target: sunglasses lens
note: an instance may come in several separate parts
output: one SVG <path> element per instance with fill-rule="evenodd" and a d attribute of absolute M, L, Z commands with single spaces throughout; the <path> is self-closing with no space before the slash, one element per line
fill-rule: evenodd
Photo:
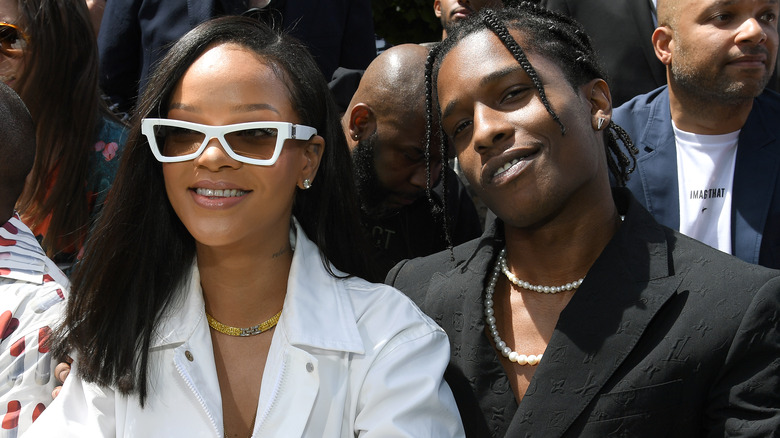
<path fill-rule="evenodd" d="M 21 51 L 20 36 L 19 30 L 14 26 L 7 24 L 0 24 L 0 51 L 7 54 L 17 54 Z"/>
<path fill-rule="evenodd" d="M 176 157 L 190 154 L 196 151 L 203 142 L 205 135 L 201 132 L 185 128 L 161 125 L 155 125 L 154 130 L 155 138 L 158 150 L 164 157 Z"/>
<path fill-rule="evenodd" d="M 250 158 L 259 159 L 269 159 L 273 156 L 276 147 L 278 130 L 274 128 L 253 128 L 251 129 L 244 129 L 227 133 L 225 135 L 225 139 L 236 154 Z"/>

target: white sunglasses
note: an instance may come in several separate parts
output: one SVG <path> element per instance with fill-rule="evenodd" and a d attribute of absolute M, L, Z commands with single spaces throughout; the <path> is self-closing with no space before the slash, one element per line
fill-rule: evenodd
<path fill-rule="evenodd" d="M 317 134 L 317 130 L 312 127 L 285 122 L 269 122 L 261 121 L 219 126 L 205 125 L 172 119 L 146 118 L 142 121 L 142 134 L 146 136 L 152 152 L 159 162 L 181 162 L 194 159 L 201 155 L 211 139 L 217 138 L 227 155 L 238 161 L 252 165 L 271 166 L 276 162 L 281 153 L 284 142 L 288 139 L 307 140 Z"/>

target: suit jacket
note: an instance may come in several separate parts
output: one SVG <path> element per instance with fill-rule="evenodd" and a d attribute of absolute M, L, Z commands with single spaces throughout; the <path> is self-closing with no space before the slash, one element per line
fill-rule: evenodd
<path fill-rule="evenodd" d="M 469 437 L 612 437 L 779 436 L 780 424 L 780 272 L 745 263 L 658 224 L 625 189 L 615 189 L 616 204 L 626 220 L 588 272 L 585 280 L 561 314 L 543 359 L 518 407 L 495 349 L 485 333 L 482 297 L 488 271 L 492 271 L 496 254 L 504 245 L 499 220 L 479 239 L 439 254 L 398 264 L 386 280 L 406 293 L 447 332 L 452 344 L 450 364 L 446 376 L 456 398 Z"/>
<path fill-rule="evenodd" d="M 745 261 L 780 269 L 780 124 L 780 94 L 767 90 L 755 100 L 752 110 L 739 135 L 732 196 L 732 246 L 734 255 Z M 627 131 L 638 148 L 637 169 L 626 185 L 660 223 L 674 229 L 679 230 L 679 203 L 676 152 L 676 145 L 672 126 L 668 89 L 664 86 L 650 93 L 637 97 L 613 111 L 613 120 Z"/>
<path fill-rule="evenodd" d="M 156 62 L 166 53 L 171 44 L 197 25 L 219 15 L 244 13 L 247 0 L 109 0 L 106 5 L 98 41 L 100 60 L 100 88 L 124 111 L 128 111 L 134 104 L 139 91 L 144 89 L 148 76 Z M 283 6 L 282 29 L 304 42 L 328 81 L 338 66 L 364 70 L 373 59 L 376 51 L 370 2 L 366 0 L 286 0 Z"/>
<path fill-rule="evenodd" d="M 545 0 L 541 3 L 550 9 L 575 19 L 583 26 L 590 37 L 602 65 L 606 70 L 612 95 L 613 104 L 617 106 L 637 95 L 650 91 L 666 83 L 666 68 L 656 57 L 651 41 L 651 36 L 655 28 L 652 17 L 650 0 Z"/>

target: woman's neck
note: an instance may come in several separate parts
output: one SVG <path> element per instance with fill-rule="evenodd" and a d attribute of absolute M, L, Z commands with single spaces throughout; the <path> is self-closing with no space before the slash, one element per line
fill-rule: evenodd
<path fill-rule="evenodd" d="M 243 251 L 230 248 L 197 247 L 198 267 L 207 312 L 222 323 L 233 326 L 242 327 L 252 326 L 268 318 L 278 312 L 282 307 L 286 293 L 288 277 L 293 255 L 289 240 L 285 238 L 283 243 L 260 245 L 256 245 L 249 250 Z"/>

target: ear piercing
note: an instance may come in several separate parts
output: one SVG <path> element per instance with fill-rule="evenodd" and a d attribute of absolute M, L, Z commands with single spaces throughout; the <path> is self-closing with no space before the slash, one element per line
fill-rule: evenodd
<path fill-rule="evenodd" d="M 311 186 L 311 181 L 308 179 L 304 179 L 302 183 L 303 189 L 306 190 L 310 188 Z"/>

